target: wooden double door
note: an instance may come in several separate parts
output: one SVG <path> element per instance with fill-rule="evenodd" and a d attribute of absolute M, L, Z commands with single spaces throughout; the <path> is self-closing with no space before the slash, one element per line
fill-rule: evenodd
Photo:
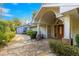
<path fill-rule="evenodd" d="M 59 39 L 64 37 L 64 25 L 62 24 L 60 25 L 54 25 L 54 30 L 55 38 L 59 38 Z"/>

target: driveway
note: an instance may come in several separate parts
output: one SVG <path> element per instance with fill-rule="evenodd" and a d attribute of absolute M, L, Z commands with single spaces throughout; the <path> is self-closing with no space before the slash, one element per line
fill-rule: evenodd
<path fill-rule="evenodd" d="M 17 34 L 14 38 L 12 42 L 7 45 L 9 46 L 5 46 L 0 52 L 0 56 L 55 56 L 55 54 L 51 53 L 51 52 L 48 45 L 48 40 L 47 39 L 39 40 L 41 41 L 31 40 L 29 36 L 21 34 Z"/>

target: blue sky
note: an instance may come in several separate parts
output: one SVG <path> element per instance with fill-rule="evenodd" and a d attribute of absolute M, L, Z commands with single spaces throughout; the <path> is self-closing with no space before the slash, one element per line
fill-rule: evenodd
<path fill-rule="evenodd" d="M 5 2 L 1 8 L 3 8 L 4 11 L 2 12 L 4 12 L 3 17 L 3 19 L 8 20 L 10 20 L 15 17 L 22 19 L 26 19 L 31 20 L 32 18 L 32 12 L 34 11 L 38 11 L 41 6 L 41 4 L 39 3 L 6 3 L 5 5 Z"/>

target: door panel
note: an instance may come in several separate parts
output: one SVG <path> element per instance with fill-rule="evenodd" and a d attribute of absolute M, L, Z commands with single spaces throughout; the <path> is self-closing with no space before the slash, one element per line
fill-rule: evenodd
<path fill-rule="evenodd" d="M 64 25 L 55 25 L 54 28 L 55 38 L 63 38 L 64 34 Z"/>
<path fill-rule="evenodd" d="M 62 25 L 57 26 L 59 27 L 58 32 L 59 32 L 58 35 L 59 33 L 59 38 L 63 38 L 64 34 L 64 26 Z"/>

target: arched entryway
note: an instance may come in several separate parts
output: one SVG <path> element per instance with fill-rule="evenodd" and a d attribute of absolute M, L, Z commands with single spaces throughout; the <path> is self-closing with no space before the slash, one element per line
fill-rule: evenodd
<path fill-rule="evenodd" d="M 45 12 L 41 19 L 41 23 L 43 27 L 42 26 L 42 30 L 43 28 L 47 30 L 43 31 L 42 32 L 42 33 L 45 32 L 47 38 L 51 38 L 54 37 L 54 26 L 53 26 L 55 22 L 56 18 L 55 14 L 53 14 L 55 13 L 51 11 L 47 11 L 46 14 Z"/>
<path fill-rule="evenodd" d="M 64 36 L 64 26 L 63 21 L 57 18 L 56 17 L 55 13 L 51 11 L 46 11 L 48 12 L 44 13 L 40 20 L 40 29 L 41 35 L 42 33 L 44 37 L 49 38 L 63 38 Z"/>

